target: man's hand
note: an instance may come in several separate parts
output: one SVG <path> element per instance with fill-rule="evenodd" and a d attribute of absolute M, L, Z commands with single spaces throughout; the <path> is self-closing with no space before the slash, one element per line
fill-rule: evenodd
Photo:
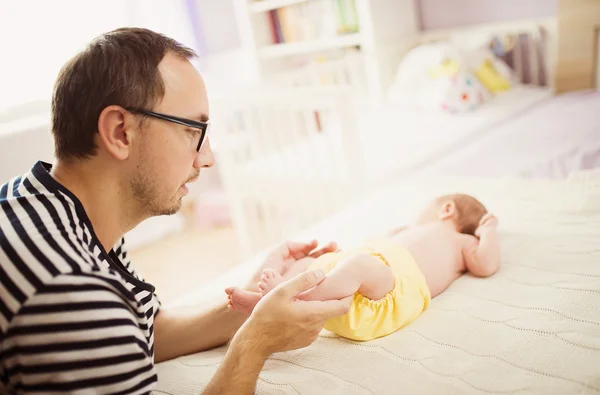
<path fill-rule="evenodd" d="M 318 243 L 315 239 L 310 242 L 306 243 L 287 241 L 283 243 L 268 254 L 262 266 L 258 269 L 244 288 L 249 291 L 258 292 L 258 284 L 264 269 L 272 269 L 283 276 L 290 266 L 302 259 L 308 257 L 316 258 L 328 252 L 334 252 L 338 250 L 338 246 L 335 242 L 331 242 L 316 250 Z"/>
<path fill-rule="evenodd" d="M 318 301 L 300 301 L 295 299 L 297 295 L 319 284 L 324 279 L 324 273 L 320 272 L 305 272 L 287 281 L 281 283 L 259 301 L 250 317 L 233 337 L 224 360 L 203 393 L 203 395 L 254 394 L 259 374 L 267 358 L 274 353 L 302 348 L 314 343 L 327 319 L 342 315 L 348 312 L 352 299 L 352 295 L 342 300 Z M 289 252 L 293 259 L 306 256 L 314 247 L 305 246 L 304 251 L 299 253 Z M 299 251 L 292 247 L 287 250 Z"/>
<path fill-rule="evenodd" d="M 499 222 L 497 218 L 494 214 L 488 213 L 482 217 L 480 221 L 479 225 L 475 233 L 476 237 L 480 238 L 482 233 L 484 233 L 490 230 L 497 230 L 498 222 Z"/>
<path fill-rule="evenodd" d="M 255 351 L 267 358 L 271 353 L 297 349 L 305 347 L 313 343 L 317 338 L 327 319 L 345 314 L 349 309 L 352 298 L 348 297 L 342 300 L 318 301 L 300 301 L 295 299 L 298 294 L 310 289 L 317 285 L 324 279 L 323 271 L 314 272 L 310 271 L 301 274 L 279 285 L 259 301 L 250 317 L 238 332 L 232 341 L 232 344 L 239 342 L 246 344 L 252 344 Z"/>

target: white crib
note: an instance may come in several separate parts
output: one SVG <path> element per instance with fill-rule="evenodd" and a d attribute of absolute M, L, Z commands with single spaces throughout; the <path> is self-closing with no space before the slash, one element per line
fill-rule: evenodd
<path fill-rule="evenodd" d="M 211 117 L 215 132 L 212 138 L 224 187 L 227 191 L 234 224 L 246 254 L 251 254 L 264 247 L 274 243 L 340 209 L 363 193 L 365 180 L 361 172 L 362 166 L 361 151 L 358 142 L 353 100 L 348 90 L 340 87 L 329 89 L 295 89 L 240 93 L 211 100 Z"/>

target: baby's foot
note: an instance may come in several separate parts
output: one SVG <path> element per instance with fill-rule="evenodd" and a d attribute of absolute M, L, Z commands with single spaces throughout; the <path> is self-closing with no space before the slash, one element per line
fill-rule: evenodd
<path fill-rule="evenodd" d="M 258 284 L 260 293 L 264 296 L 283 281 L 283 277 L 279 273 L 274 270 L 270 269 L 265 269 L 262 274 L 260 282 Z"/>
<path fill-rule="evenodd" d="M 260 293 L 252 292 L 244 290 L 240 288 L 234 287 L 230 287 L 225 290 L 228 296 L 228 308 L 237 311 L 250 315 L 256 305 L 260 300 L 262 296 Z"/>

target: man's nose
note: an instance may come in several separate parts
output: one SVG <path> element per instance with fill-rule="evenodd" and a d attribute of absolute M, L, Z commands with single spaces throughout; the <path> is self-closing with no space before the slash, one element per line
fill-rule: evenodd
<path fill-rule="evenodd" d="M 214 166 L 215 162 L 215 158 L 210 143 L 210 139 L 206 139 L 203 143 L 200 149 L 196 156 L 194 163 L 194 168 L 198 169 L 203 168 L 209 168 Z"/>

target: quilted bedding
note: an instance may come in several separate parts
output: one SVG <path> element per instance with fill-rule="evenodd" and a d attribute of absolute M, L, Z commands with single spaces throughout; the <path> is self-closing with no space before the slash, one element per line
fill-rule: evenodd
<path fill-rule="evenodd" d="M 267 362 L 257 384 L 256 394 L 594 394 L 600 394 L 600 174 L 582 173 L 565 180 L 541 180 L 452 178 L 403 180 L 374 193 L 371 197 L 299 236 L 323 240 L 334 239 L 347 246 L 409 220 L 429 197 L 442 193 L 460 191 L 473 194 L 499 216 L 503 258 L 501 270 L 492 278 L 480 279 L 465 275 L 452 284 L 448 290 L 433 300 L 428 310 L 410 325 L 387 337 L 364 343 L 345 340 L 325 331 L 313 345 L 305 349 L 273 355 Z M 224 358 L 225 347 L 158 364 L 159 383 L 155 394 L 199 394 Z M 222 287 L 244 279 L 257 263 L 258 259 L 246 263 L 187 300 L 199 300 L 222 295 Z"/>

